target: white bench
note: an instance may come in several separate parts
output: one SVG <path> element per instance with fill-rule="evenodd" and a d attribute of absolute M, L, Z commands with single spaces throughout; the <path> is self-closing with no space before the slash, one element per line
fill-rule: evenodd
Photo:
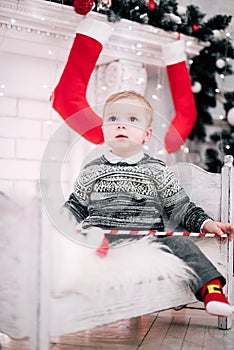
<path fill-rule="evenodd" d="M 128 271 L 128 264 L 120 276 L 116 278 L 119 253 L 123 257 L 125 253 L 135 255 L 134 251 L 125 246 L 116 250 L 111 250 L 106 258 L 99 260 L 101 275 L 97 274 L 98 266 L 91 281 L 90 272 L 95 262 L 86 248 L 74 243 L 56 231 L 53 227 L 42 207 L 40 199 L 36 199 L 18 206 L 3 194 L 0 197 L 0 209 L 3 218 L 0 229 L 0 252 L 1 256 L 0 273 L 0 331 L 16 339 L 30 337 L 30 350 L 44 350 L 48 349 L 50 337 L 63 335 L 67 333 L 76 332 L 116 321 L 170 308 L 176 308 L 196 301 L 186 283 L 180 280 L 172 289 L 168 287 L 168 281 L 155 277 L 153 268 L 146 268 L 141 274 L 145 277 L 134 276 L 134 270 Z M 209 173 L 192 164 L 182 163 L 171 167 L 193 201 L 204 208 L 214 219 L 234 223 L 234 172 L 232 164 L 233 160 L 231 156 L 226 156 L 222 174 Z M 198 238 L 196 242 L 199 246 L 222 271 L 226 275 L 227 281 L 225 292 L 229 300 L 232 301 L 232 282 L 233 252 L 232 243 L 221 244 L 216 238 Z M 230 329 L 232 317 L 218 319 L 218 327 L 224 329 Z M 147 261 L 147 247 L 143 248 L 142 253 Z M 156 292 L 160 285 L 160 293 Z M 155 275 L 159 272 L 155 269 Z"/>

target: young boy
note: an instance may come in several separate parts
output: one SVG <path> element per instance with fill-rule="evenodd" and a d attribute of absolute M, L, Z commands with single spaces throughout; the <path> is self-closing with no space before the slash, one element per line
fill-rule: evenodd
<path fill-rule="evenodd" d="M 115 94 L 109 97 L 104 106 L 103 129 L 104 137 L 109 149 L 103 155 L 86 164 L 75 184 L 75 188 L 65 205 L 78 221 L 83 223 L 83 228 L 98 227 L 103 229 L 132 230 L 151 230 L 164 231 L 164 226 L 162 216 L 164 210 L 171 223 L 175 226 L 181 225 L 190 232 L 211 232 L 221 236 L 225 232 L 231 240 L 234 235 L 234 228 L 231 224 L 215 222 L 199 207 L 192 203 L 172 172 L 170 172 L 163 162 L 143 153 L 142 146 L 152 137 L 152 130 L 151 126 L 153 115 L 153 109 L 147 100 L 142 96 L 134 92 L 128 91 Z M 190 287 L 198 300 L 204 301 L 205 309 L 211 314 L 223 316 L 228 316 L 233 313 L 234 307 L 229 304 L 223 293 L 222 288 L 225 283 L 225 279 L 205 256 L 189 237 L 172 236 L 159 238 L 170 250 L 196 272 L 197 278 L 191 280 Z"/>

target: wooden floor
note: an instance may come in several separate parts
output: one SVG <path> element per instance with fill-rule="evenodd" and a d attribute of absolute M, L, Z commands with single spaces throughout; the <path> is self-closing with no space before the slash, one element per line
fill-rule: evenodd
<path fill-rule="evenodd" d="M 209 316 L 204 310 L 184 309 L 179 311 L 170 310 L 152 314 L 119 322 L 92 330 L 51 339 L 50 349 L 55 350 L 147 350 L 177 350 L 181 349 L 186 350 L 234 350 L 234 327 L 230 330 L 225 331 L 217 329 L 217 317 Z M 28 342 L 25 340 L 15 341 L 0 333 L 1 350 L 28 350 Z"/>

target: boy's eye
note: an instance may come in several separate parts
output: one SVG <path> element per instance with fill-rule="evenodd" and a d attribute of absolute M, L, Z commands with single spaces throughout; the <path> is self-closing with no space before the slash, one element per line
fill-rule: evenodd
<path fill-rule="evenodd" d="M 135 116 L 131 116 L 130 119 L 131 122 L 133 122 L 137 121 L 137 118 Z"/>
<path fill-rule="evenodd" d="M 108 121 L 113 122 L 114 122 L 118 119 L 114 116 L 109 116 L 108 119 Z"/>

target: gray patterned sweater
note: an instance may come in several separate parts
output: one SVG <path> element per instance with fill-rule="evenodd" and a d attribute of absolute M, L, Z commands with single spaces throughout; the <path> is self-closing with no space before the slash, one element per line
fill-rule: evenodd
<path fill-rule="evenodd" d="M 83 221 L 83 228 L 87 228 L 91 226 L 97 226 L 104 229 L 133 230 L 155 230 L 164 231 L 163 215 L 166 214 L 173 228 L 180 225 L 190 232 L 199 232 L 202 223 L 210 217 L 199 207 L 192 203 L 172 172 L 166 166 L 162 161 L 153 158 L 146 154 L 143 158 L 134 164 L 122 163 L 112 164 L 106 159 L 104 155 L 92 161 L 86 165 L 75 183 L 74 191 L 64 205 L 71 211 L 79 223 Z"/>

